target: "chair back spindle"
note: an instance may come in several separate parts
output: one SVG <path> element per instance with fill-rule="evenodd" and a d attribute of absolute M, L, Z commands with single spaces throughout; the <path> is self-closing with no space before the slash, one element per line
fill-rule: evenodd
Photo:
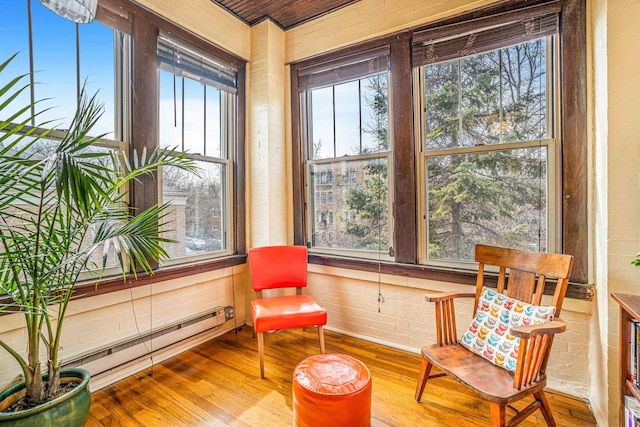
<path fill-rule="evenodd" d="M 438 326 L 436 333 L 438 333 L 436 337 L 438 345 L 448 345 L 457 343 L 457 337 L 455 315 L 454 300 L 446 300 L 437 302 L 436 303 L 436 308 L 435 312 L 436 316 L 436 323 Z"/>

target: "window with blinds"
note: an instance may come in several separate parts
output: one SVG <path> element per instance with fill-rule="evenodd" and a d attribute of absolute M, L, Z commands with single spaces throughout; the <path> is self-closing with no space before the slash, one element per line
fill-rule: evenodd
<path fill-rule="evenodd" d="M 481 243 L 540 251 L 556 250 L 558 214 L 555 208 L 559 185 L 557 169 L 559 148 L 557 83 L 558 79 L 557 42 L 560 6 L 554 2 L 457 24 L 414 33 L 412 45 L 416 98 L 421 106 L 416 112 L 420 143 L 419 167 L 421 190 L 421 261 L 428 264 L 473 261 L 475 243 Z"/>
<path fill-rule="evenodd" d="M 389 196 L 391 156 L 389 118 L 389 47 L 385 46 L 298 68 L 297 75 L 301 112 L 300 120 L 306 155 L 305 165 L 307 190 L 306 195 L 306 225 L 309 238 L 308 245 L 311 251 L 337 253 L 349 256 L 380 258 L 390 252 L 393 230 Z"/>
<path fill-rule="evenodd" d="M 202 170 L 198 176 L 171 169 L 164 169 L 162 176 L 162 201 L 173 205 L 172 229 L 166 233 L 176 243 L 167 243 L 165 247 L 171 258 L 170 263 L 179 263 L 231 254 L 233 247 L 231 239 L 232 203 L 232 153 L 237 134 L 237 109 L 238 71 L 235 66 L 183 41 L 162 33 L 158 39 L 159 101 L 159 142 L 162 147 L 183 152 L 196 161 Z"/>

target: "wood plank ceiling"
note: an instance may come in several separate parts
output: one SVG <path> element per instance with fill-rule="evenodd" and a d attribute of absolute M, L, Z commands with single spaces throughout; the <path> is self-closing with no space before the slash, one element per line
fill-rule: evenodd
<path fill-rule="evenodd" d="M 285 30 L 316 18 L 358 1 L 360 0 L 211 0 L 232 13 L 251 26 L 269 18 L 275 23 Z"/>

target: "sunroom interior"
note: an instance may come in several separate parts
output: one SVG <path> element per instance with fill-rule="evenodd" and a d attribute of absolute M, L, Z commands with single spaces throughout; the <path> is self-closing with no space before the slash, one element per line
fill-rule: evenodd
<path fill-rule="evenodd" d="M 574 255 L 574 264 L 562 315 L 568 330 L 556 337 L 548 367 L 548 388 L 586 403 L 597 425 L 618 425 L 620 401 L 619 307 L 609 293 L 639 294 L 640 271 L 631 263 L 640 246 L 640 150 L 637 141 L 640 131 L 635 99 L 640 98 L 640 81 L 637 77 L 640 3 L 634 0 L 356 0 L 320 2 L 201 0 L 99 0 L 95 22 L 75 25 L 45 10 L 37 1 L 25 0 L 4 11 L 0 20 L 0 52 L 3 60 L 18 51 L 14 74 L 33 71 L 44 88 L 36 97 L 55 98 L 53 118 L 62 117 L 82 81 L 105 98 L 104 146 L 141 150 L 161 146 L 184 151 L 208 171 L 211 181 L 193 184 L 215 195 L 200 198 L 181 176 L 168 174 L 132 184 L 130 204 L 138 209 L 171 199 L 175 207 L 168 235 L 177 242 L 166 246 L 170 256 L 152 275 L 112 276 L 79 284 L 66 321 L 62 355 L 67 366 L 82 366 L 92 373 L 91 389 L 95 392 L 200 345 L 253 326 L 248 306 L 254 297 L 247 260 L 248 248 L 277 245 L 301 245 L 309 247 L 307 292 L 328 310 L 327 336 L 362 340 L 418 356 L 421 345 L 435 342 L 434 315 L 424 293 L 471 290 L 475 282 L 472 244 L 485 242 Z M 479 168 L 483 158 L 485 168 L 512 180 L 471 200 L 460 168 Z M 0 337 L 9 344 L 22 342 L 23 326 L 19 313 L 0 313 Z M 0 350 L 0 384 L 11 383 L 18 373 L 13 358 Z M 492 65 L 501 79 L 490 94 L 475 91 Z M 513 154 L 529 165 L 517 171 L 507 164 L 487 166 L 486 161 Z M 530 94 L 519 106 L 512 99 L 516 78 L 528 81 Z M 459 319 L 471 318 L 472 304 L 456 306 Z M 304 332 L 305 343 L 316 347 L 315 335 Z M 255 379 L 260 382 L 256 350 Z"/>

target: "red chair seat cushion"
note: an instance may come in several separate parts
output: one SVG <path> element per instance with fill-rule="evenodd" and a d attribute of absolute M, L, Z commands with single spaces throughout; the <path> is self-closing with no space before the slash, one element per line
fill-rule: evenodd
<path fill-rule="evenodd" d="M 327 321 L 327 311 L 322 307 L 311 297 L 307 295 L 292 295 L 290 296 L 283 296 L 255 299 L 251 301 L 251 313 L 253 320 L 255 330 L 257 333 L 267 331 L 294 328 L 300 328 L 310 326 L 325 325 Z"/>

